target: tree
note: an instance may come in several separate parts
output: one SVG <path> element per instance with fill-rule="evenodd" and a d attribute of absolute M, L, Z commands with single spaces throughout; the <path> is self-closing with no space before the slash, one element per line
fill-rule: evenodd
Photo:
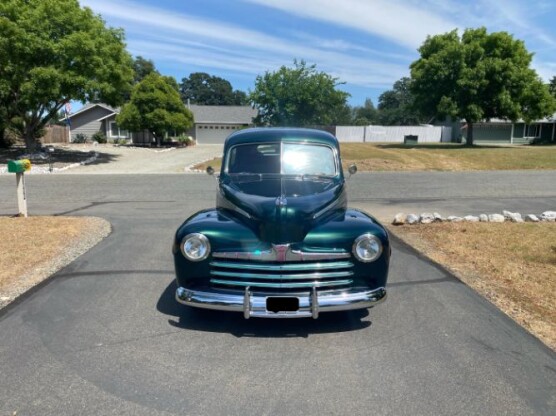
<path fill-rule="evenodd" d="M 233 105 L 237 105 L 244 106 L 249 104 L 249 101 L 247 95 L 244 91 L 239 90 L 235 90 L 233 93 Z"/>
<path fill-rule="evenodd" d="M 263 75 L 256 76 L 255 88 L 250 94 L 250 99 L 259 110 L 259 114 L 255 119 L 255 123 L 260 125 L 281 126 L 303 126 L 328 125 L 332 123 L 338 112 L 344 110 L 349 93 L 335 89 L 339 84 L 337 79 L 324 72 L 318 72 L 315 65 L 307 66 L 304 61 L 294 61 L 294 68 L 283 66 L 276 72 L 267 72 Z"/>
<path fill-rule="evenodd" d="M 77 0 L 3 0 L 0 4 L 0 111 L 7 117 L 6 126 L 16 130 L 23 137 L 28 148 L 34 148 L 45 124 L 70 100 L 89 101 L 99 100 L 117 106 L 121 101 L 123 92 L 130 88 L 133 75 L 130 56 L 125 49 L 123 30 L 106 27 L 104 21 L 89 8 L 81 8 Z"/>
<path fill-rule="evenodd" d="M 393 84 L 393 89 L 386 91 L 379 96 L 379 101 L 378 106 L 380 123 L 386 125 L 413 125 L 420 124 L 422 120 L 418 113 L 413 109 L 414 101 L 410 88 L 411 78 L 404 77 Z"/>
<path fill-rule="evenodd" d="M 174 78 L 162 76 L 156 73 L 152 73 L 147 76 L 133 88 L 130 101 L 123 106 L 120 113 L 116 118 L 116 122 L 122 127 L 130 131 L 137 131 L 148 130 L 154 136 L 159 146 L 164 136 L 169 132 L 183 133 L 193 126 L 193 115 L 185 106 L 181 100 L 178 89 L 177 83 Z"/>
<path fill-rule="evenodd" d="M 155 67 L 153 60 L 146 59 L 141 56 L 136 56 L 133 61 L 134 79 L 134 84 L 136 84 L 143 80 L 146 76 L 152 73 L 160 74 Z"/>
<path fill-rule="evenodd" d="M 353 124 L 360 126 L 370 125 L 375 124 L 378 120 L 378 113 L 371 99 L 367 98 L 363 106 L 355 107 L 353 110 Z"/>
<path fill-rule="evenodd" d="M 529 121 L 551 115 L 556 107 L 556 102 L 534 70 L 530 68 L 532 57 L 521 40 L 516 40 L 507 32 L 496 32 L 488 34 L 485 28 L 465 30 L 461 38 L 456 30 L 445 34 L 429 36 L 419 49 L 421 57 L 411 64 L 411 91 L 415 98 L 415 102 L 422 113 L 437 115 L 442 118 L 448 116 L 464 119 L 468 124 L 467 144 L 473 146 L 473 124 L 485 119 L 502 118 L 515 121 L 521 118 Z"/>
<path fill-rule="evenodd" d="M 237 90 L 234 91 L 230 82 L 222 78 L 216 76 L 212 76 L 206 73 L 198 72 L 190 74 L 189 78 L 183 78 L 180 87 L 181 96 L 184 103 L 189 102 L 193 104 L 204 105 L 245 105 L 247 102 L 245 92 Z"/>
<path fill-rule="evenodd" d="M 556 76 L 553 76 L 549 82 L 548 87 L 549 90 L 552 95 L 552 96 L 556 98 Z"/>

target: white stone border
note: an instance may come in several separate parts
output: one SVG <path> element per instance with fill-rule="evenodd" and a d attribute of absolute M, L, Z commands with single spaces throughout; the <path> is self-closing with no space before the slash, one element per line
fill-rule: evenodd
<path fill-rule="evenodd" d="M 504 210 L 501 215 L 497 213 L 491 214 L 481 214 L 478 216 L 471 215 L 461 216 L 455 216 L 453 215 L 445 217 L 436 212 L 432 213 L 422 213 L 421 215 L 412 213 L 409 214 L 401 213 L 396 214 L 392 222 L 393 225 L 400 225 L 407 224 L 411 225 L 418 224 L 429 224 L 435 222 L 487 222 L 502 223 L 506 221 L 518 223 L 527 222 L 556 222 L 556 211 L 546 211 L 538 216 L 534 214 L 528 214 L 524 217 L 519 213 Z"/>
<path fill-rule="evenodd" d="M 184 170 L 185 173 L 206 173 L 206 171 L 205 170 L 197 169 L 191 169 L 195 166 L 209 161 L 215 158 L 216 157 L 209 157 L 211 158 L 203 159 L 205 160 L 195 162 L 185 167 Z"/>
<path fill-rule="evenodd" d="M 53 171 L 51 173 L 48 167 L 40 167 L 32 165 L 30 171 L 25 173 L 34 175 L 39 174 L 51 174 L 60 172 L 77 167 L 90 164 L 96 161 L 99 157 L 99 153 L 95 151 L 90 151 L 87 153 L 93 153 L 93 155 L 86 159 L 82 161 L 77 163 L 73 163 L 63 167 L 59 168 L 53 168 Z M 0 175 L 8 174 L 7 166 L 3 167 L 0 167 Z"/>

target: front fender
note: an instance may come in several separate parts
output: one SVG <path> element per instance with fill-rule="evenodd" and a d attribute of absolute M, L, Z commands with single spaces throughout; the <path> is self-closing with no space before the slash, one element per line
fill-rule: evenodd
<path fill-rule="evenodd" d="M 384 227 L 373 217 L 362 211 L 354 209 L 348 209 L 334 216 L 327 221 L 316 226 L 306 236 L 303 243 L 306 249 L 329 248 L 333 247 L 346 250 L 351 253 L 355 239 L 361 235 L 369 233 L 379 238 L 383 247 L 382 255 L 376 261 L 369 263 L 364 263 L 353 258 L 354 266 L 354 278 L 362 284 L 372 287 L 384 287 L 387 281 L 391 249 L 388 233 Z"/>
<path fill-rule="evenodd" d="M 190 262 L 181 253 L 180 246 L 182 239 L 187 235 L 193 233 L 202 233 L 209 239 L 211 246 L 211 251 L 253 251 L 261 248 L 261 244 L 254 231 L 241 220 L 228 211 L 219 209 L 209 209 L 198 212 L 186 220 L 178 229 L 176 233 L 173 248 L 175 271 L 180 286 L 189 287 L 197 281 L 201 280 L 205 281 L 210 278 L 209 264 L 212 256 L 200 262 Z"/>

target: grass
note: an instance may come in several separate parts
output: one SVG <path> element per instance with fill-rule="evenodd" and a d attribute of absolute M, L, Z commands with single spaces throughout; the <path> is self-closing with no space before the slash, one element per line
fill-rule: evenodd
<path fill-rule="evenodd" d="M 216 172 L 220 172 L 221 167 L 222 163 L 222 158 L 218 157 L 211 160 L 207 161 L 204 162 L 194 166 L 193 169 L 195 169 L 205 171 L 208 166 L 212 166 L 215 170 Z"/>
<path fill-rule="evenodd" d="M 550 347 L 556 351 L 556 260 L 556 223 L 506 223 L 502 224 L 482 223 L 444 223 L 438 224 L 394 227 L 393 232 L 437 262 L 446 266 L 466 283 L 495 304 L 509 316 L 538 337 Z"/>
<path fill-rule="evenodd" d="M 476 146 L 471 148 L 455 144 L 437 144 L 409 146 L 394 144 L 343 143 L 340 148 L 345 166 L 355 162 L 362 171 L 458 171 L 483 170 L 515 170 L 538 169 L 556 169 L 556 147 L 514 146 L 510 147 L 488 146 Z"/>
<path fill-rule="evenodd" d="M 477 146 L 470 148 L 456 144 L 423 144 L 411 146 L 396 144 L 342 143 L 341 148 L 344 170 L 352 163 L 356 163 L 360 171 L 460 171 L 503 170 L 556 169 L 556 146 Z M 221 165 L 220 157 L 198 165 L 194 168 L 203 170 L 210 165 L 218 171 Z"/>
<path fill-rule="evenodd" d="M 27 218 L 19 217 L 0 217 L 0 267 L 0 296 L 7 292 L 10 288 L 19 284 L 20 277 L 37 268 L 63 253 L 84 233 L 92 229 L 93 225 L 90 218 L 54 217 L 31 217 Z"/>

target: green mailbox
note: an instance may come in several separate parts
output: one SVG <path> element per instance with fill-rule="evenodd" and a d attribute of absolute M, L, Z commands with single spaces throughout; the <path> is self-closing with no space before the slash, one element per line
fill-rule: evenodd
<path fill-rule="evenodd" d="M 8 161 L 8 172 L 13 173 L 23 173 L 29 171 L 31 168 L 31 163 L 29 159 L 23 159 L 19 160 L 12 160 Z"/>

